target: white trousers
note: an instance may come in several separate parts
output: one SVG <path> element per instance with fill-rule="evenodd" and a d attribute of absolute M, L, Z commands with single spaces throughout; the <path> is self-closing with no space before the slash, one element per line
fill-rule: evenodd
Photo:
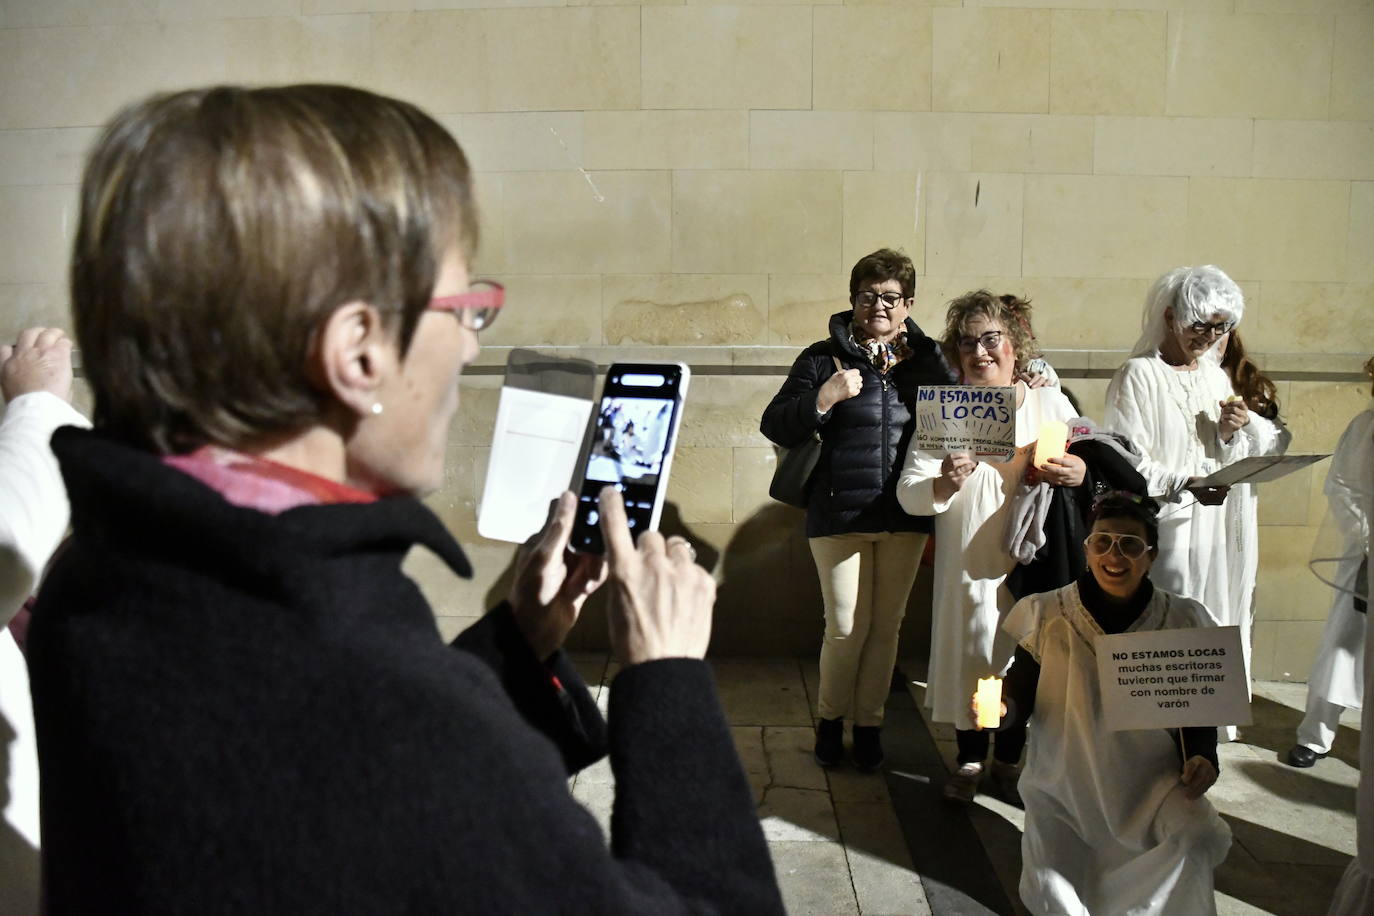
<path fill-rule="evenodd" d="M 856 726 L 881 726 L 896 656 L 900 625 L 928 537 L 924 532 L 878 532 L 835 535 L 810 539 L 810 547 L 818 570 L 825 610 L 825 633 L 820 662 L 820 683 L 817 714 L 826 719 L 850 717 Z"/>

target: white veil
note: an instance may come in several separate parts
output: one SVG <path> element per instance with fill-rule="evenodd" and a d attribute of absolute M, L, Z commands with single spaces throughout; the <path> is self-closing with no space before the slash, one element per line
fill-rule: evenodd
<path fill-rule="evenodd" d="M 1147 294 L 1142 322 L 1142 334 L 1132 349 L 1131 356 L 1154 355 L 1166 336 L 1165 310 L 1173 308 L 1175 327 L 1209 320 L 1214 313 L 1237 325 L 1244 313 L 1244 299 L 1238 285 L 1219 268 L 1212 264 L 1196 267 L 1180 267 L 1166 273 L 1155 281 Z M 1218 362 L 1215 344 L 1206 351 L 1205 357 Z"/>

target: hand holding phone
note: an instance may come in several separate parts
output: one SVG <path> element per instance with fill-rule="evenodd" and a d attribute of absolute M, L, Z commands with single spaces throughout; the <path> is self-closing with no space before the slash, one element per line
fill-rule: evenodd
<path fill-rule="evenodd" d="M 684 364 L 616 363 L 609 368 L 601 399 L 596 403 L 592 424 L 577 465 L 579 473 L 572 486 L 578 501 L 570 548 L 578 552 L 599 554 L 605 551 L 600 524 L 599 495 L 608 484 L 621 494 L 627 525 L 632 538 L 657 529 L 664 501 L 690 373 Z"/>
<path fill-rule="evenodd" d="M 612 650 L 625 666 L 663 658 L 703 658 L 709 645 L 716 585 L 710 574 L 695 562 L 693 550 L 687 540 L 676 536 L 665 539 L 656 531 L 643 533 L 636 545 L 630 537 L 625 504 L 616 488 L 606 486 L 600 493 L 612 594 L 608 618 Z"/>

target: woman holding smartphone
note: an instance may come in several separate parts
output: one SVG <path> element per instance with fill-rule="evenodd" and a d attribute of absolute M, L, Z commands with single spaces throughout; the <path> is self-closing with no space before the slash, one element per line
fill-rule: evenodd
<path fill-rule="evenodd" d="M 862 771 L 876 770 L 884 760 L 880 732 L 896 654 L 900 625 L 931 527 L 930 518 L 909 515 L 897 504 L 896 487 L 902 456 L 911 437 L 916 389 L 923 385 L 949 384 L 953 376 L 936 343 L 909 317 L 915 294 L 915 271 L 909 257 L 884 248 L 860 259 L 850 273 L 849 308 L 830 316 L 828 336 L 804 349 L 762 417 L 761 430 L 772 442 L 790 449 L 819 434 L 823 447 L 809 484 L 806 532 L 820 579 L 825 614 L 814 757 L 821 766 L 837 766 L 844 758 L 844 718 L 853 718 L 853 763 Z"/>
<path fill-rule="evenodd" d="M 42 783 L 45 912 L 274 913 L 533 913 L 556 907 L 566 913 L 783 912 L 753 800 L 704 661 L 715 586 L 684 540 L 646 531 L 633 546 L 619 492 L 601 492 L 607 560 L 567 553 L 575 499 L 563 493 L 543 530 L 518 554 L 511 596 L 447 646 L 421 593 L 400 567 L 412 547 L 425 546 L 457 576 L 472 575 L 463 550 L 417 497 L 442 484 L 449 426 L 459 407 L 459 379 L 503 302 L 500 287 L 469 277 L 478 232 L 470 169 L 458 144 L 432 119 L 409 104 L 341 86 L 221 87 L 157 96 L 120 112 L 96 143 L 84 176 L 72 268 L 72 311 L 95 406 L 94 431 L 60 429 L 52 441 L 72 499 L 73 536 L 38 597 L 28 644 Z M 624 665 L 612 684 L 608 725 L 560 646 L 609 566 L 611 645 Z M 610 841 L 568 791 L 567 777 L 610 751 L 618 796 Z"/>

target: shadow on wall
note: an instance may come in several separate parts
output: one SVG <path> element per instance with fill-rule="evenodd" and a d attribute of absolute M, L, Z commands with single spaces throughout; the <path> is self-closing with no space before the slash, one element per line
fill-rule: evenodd
<path fill-rule="evenodd" d="M 811 656 L 819 652 L 824 629 L 819 583 L 805 534 L 805 512 L 780 504 L 765 506 L 737 527 L 723 551 L 716 549 L 682 520 L 678 504 L 666 502 L 659 528 L 666 536 L 679 535 L 688 539 L 698 550 L 698 562 L 716 573 L 718 588 L 710 650 L 712 656 Z M 925 657 L 929 651 L 931 587 L 931 569 L 923 564 L 911 594 L 900 642 L 902 657 Z M 605 651 L 608 647 L 605 589 L 590 598 L 566 644 L 572 651 Z M 507 596 L 514 573 L 514 558 L 486 594 L 486 607 L 493 606 Z"/>

